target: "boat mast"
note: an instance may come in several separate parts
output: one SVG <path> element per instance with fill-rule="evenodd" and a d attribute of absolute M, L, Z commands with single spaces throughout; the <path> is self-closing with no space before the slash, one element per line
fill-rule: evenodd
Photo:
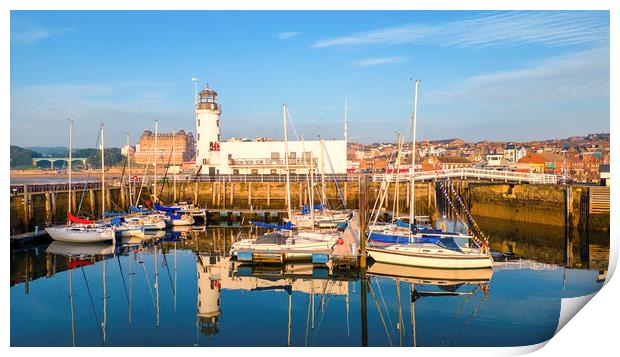
<path fill-rule="evenodd" d="M 153 194 L 156 201 L 158 200 L 156 194 L 157 196 L 157 166 L 158 146 L 158 120 L 155 120 L 155 159 L 153 164 L 154 166 L 154 173 Z"/>
<path fill-rule="evenodd" d="M 344 132 L 345 148 L 348 142 L 348 98 L 345 98 L 345 104 L 344 123 Z"/>
<path fill-rule="evenodd" d="M 131 207 L 133 205 L 132 196 L 133 195 L 132 190 L 132 178 L 131 174 L 130 155 L 130 139 L 128 131 L 126 134 L 127 142 L 127 156 L 128 176 L 129 197 L 129 202 Z"/>
<path fill-rule="evenodd" d="M 171 154 L 173 158 L 173 167 L 175 167 L 173 170 L 173 203 L 177 203 L 176 196 L 176 159 L 174 151 L 175 147 L 175 143 L 176 133 L 173 132 L 172 143 L 172 149 Z M 168 169 L 169 171 L 169 167 L 168 165 Z"/>
<path fill-rule="evenodd" d="M 71 321 L 72 341 L 72 346 L 74 347 L 76 346 L 75 341 L 75 328 L 74 307 L 73 298 L 72 277 L 72 270 L 74 269 L 69 269 L 69 295 L 70 299 L 71 315 Z"/>
<path fill-rule="evenodd" d="M 101 325 L 102 327 L 102 334 L 103 344 L 105 347 L 106 339 L 106 335 L 107 313 L 107 303 L 106 280 L 106 256 L 104 255 L 102 260 L 102 269 L 103 301 L 103 320 Z"/>
<path fill-rule="evenodd" d="M 412 329 L 413 333 L 413 347 L 417 347 L 416 323 L 415 318 L 415 303 L 413 298 L 412 297 L 411 301 L 410 309 Z M 410 290 L 410 295 L 413 296 L 413 294 L 415 290 L 415 284 L 411 283 Z"/>
<path fill-rule="evenodd" d="M 68 156 L 69 154 L 68 171 L 69 190 L 68 197 L 68 207 L 67 209 L 68 213 L 67 218 L 70 213 L 71 213 L 72 201 L 72 131 L 73 121 L 72 119 L 68 119 L 69 123 L 69 145 L 68 152 L 69 150 Z"/>
<path fill-rule="evenodd" d="M 402 140 L 400 134 L 401 133 L 397 133 L 397 144 L 396 167 L 396 175 L 394 193 L 393 217 L 394 222 L 395 221 L 400 212 L 399 207 L 399 200 L 400 202 L 399 196 L 400 166 L 400 162 L 402 147 Z"/>
<path fill-rule="evenodd" d="M 156 245 L 155 248 L 154 257 L 155 279 L 155 283 L 154 283 L 156 290 L 156 327 L 159 327 L 160 323 L 160 314 L 159 293 L 159 288 L 158 279 L 159 275 L 158 270 L 158 249 Z"/>
<path fill-rule="evenodd" d="M 104 125 L 102 122 L 100 126 L 101 134 L 101 163 L 102 185 L 102 209 L 101 213 L 102 219 L 105 218 L 105 169 L 104 148 Z"/>
<path fill-rule="evenodd" d="M 291 203 L 290 186 L 289 163 L 288 141 L 287 130 L 287 108 L 286 104 L 283 104 L 283 126 L 284 130 L 285 150 L 285 162 L 286 180 L 287 202 L 287 208 L 288 220 L 290 221 L 292 217 L 291 210 Z"/>
<path fill-rule="evenodd" d="M 310 208 L 311 218 L 312 224 L 313 229 L 314 227 L 315 222 L 314 203 L 314 168 L 312 155 L 310 155 Z"/>
<path fill-rule="evenodd" d="M 414 104 L 412 116 L 412 157 L 410 173 L 410 184 L 411 188 L 410 207 L 410 213 L 409 222 L 410 226 L 415 227 L 415 167 L 416 149 L 415 145 L 416 135 L 416 116 L 417 110 L 418 92 L 420 80 L 415 79 L 415 83 Z"/>

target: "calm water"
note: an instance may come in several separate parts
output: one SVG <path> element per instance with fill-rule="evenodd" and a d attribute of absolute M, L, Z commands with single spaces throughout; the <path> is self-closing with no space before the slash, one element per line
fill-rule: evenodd
<path fill-rule="evenodd" d="M 608 235 L 566 237 L 555 228 L 541 226 L 531 233 L 521 224 L 521 235 L 513 233 L 516 225 L 494 222 L 494 249 L 506 247 L 515 252 L 536 251 L 536 260 L 497 264 L 493 271 L 473 271 L 462 277 L 446 271 L 395 268 L 378 265 L 370 266 L 367 280 L 335 272 L 326 278 L 327 271 L 303 264 L 260 270 L 234 265 L 224 256 L 240 228 L 209 228 L 201 232 L 172 233 L 134 244 L 93 246 L 77 248 L 56 243 L 11 250 L 11 345 L 16 346 L 236 346 L 420 346 L 501 346 L 534 344 L 550 338 L 556 329 L 560 311 L 560 298 L 589 294 L 600 289 L 608 258 Z M 67 259 L 66 254 L 86 253 L 83 259 Z"/>

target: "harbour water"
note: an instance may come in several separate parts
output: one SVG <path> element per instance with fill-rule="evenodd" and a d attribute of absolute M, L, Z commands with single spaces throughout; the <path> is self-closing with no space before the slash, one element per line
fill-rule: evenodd
<path fill-rule="evenodd" d="M 458 276 L 445 271 L 406 270 L 370 264 L 365 280 L 356 273 L 333 273 L 304 264 L 258 269 L 235 265 L 225 257 L 232 241 L 248 229 L 236 227 L 212 227 L 196 231 L 174 232 L 136 244 L 92 247 L 88 256 L 69 260 L 65 254 L 86 248 L 59 247 L 57 242 L 11 249 L 11 346 L 383 346 L 511 346 L 535 344 L 550 338 L 555 333 L 560 312 L 560 299 L 590 294 L 601 288 L 607 268 L 608 238 L 593 242 L 583 233 L 566 238 L 561 231 L 541 226 L 532 233 L 532 225 L 512 224 L 505 227 L 495 221 L 497 229 L 493 232 L 494 249 L 504 246 L 521 253 L 519 259 L 494 265 L 493 271 L 480 271 Z M 520 249 L 535 240 L 542 242 L 537 249 Z M 527 237 L 520 239 L 514 228 L 519 226 Z M 540 254 L 527 257 L 534 250 Z"/>

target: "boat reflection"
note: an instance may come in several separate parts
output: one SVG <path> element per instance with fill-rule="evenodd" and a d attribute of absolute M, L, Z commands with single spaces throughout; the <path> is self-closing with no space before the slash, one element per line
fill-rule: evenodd
<path fill-rule="evenodd" d="M 102 322 L 96 321 L 101 327 L 101 332 L 102 346 L 106 345 L 107 309 L 106 268 L 106 260 L 109 255 L 114 254 L 115 248 L 114 243 L 72 243 L 57 241 L 53 241 L 46 250 L 46 253 L 67 257 L 67 269 L 69 273 L 69 300 L 71 316 L 71 326 L 72 346 L 76 347 L 75 316 L 73 286 L 73 270 L 79 268 L 81 271 L 91 302 L 93 301 L 91 291 L 83 267 L 95 264 L 97 259 L 101 259 L 102 269 L 102 279 L 101 277 L 103 297 L 102 295 L 103 309 Z M 97 314 L 93 302 L 92 307 L 95 320 L 97 320 Z"/>
<path fill-rule="evenodd" d="M 228 257 L 221 255 L 206 253 L 197 253 L 196 258 L 197 280 L 197 303 L 196 318 L 197 330 L 205 336 L 212 336 L 218 333 L 220 320 L 222 313 L 221 290 L 264 291 L 278 291 L 288 293 L 288 326 L 287 345 L 292 346 L 292 317 L 293 291 L 309 295 L 308 310 L 304 345 L 308 346 L 308 334 L 309 328 L 315 329 L 315 303 L 316 297 L 320 298 L 320 312 L 318 316 L 322 320 L 326 307 L 326 302 L 330 296 L 338 295 L 345 296 L 347 323 L 348 329 L 349 307 L 349 281 L 331 279 L 329 269 L 322 267 L 317 267 L 310 263 L 296 264 L 288 264 L 281 266 L 262 266 L 239 264 Z"/>
<path fill-rule="evenodd" d="M 386 335 L 391 346 L 393 346 L 392 333 L 385 320 L 382 311 L 389 317 L 388 307 L 383 299 L 383 294 L 376 278 L 380 278 L 393 280 L 396 286 L 398 316 L 397 331 L 399 342 L 399 346 L 403 346 L 405 336 L 403 307 L 401 299 L 401 285 L 408 283 L 410 298 L 410 318 L 412 333 L 412 343 L 413 347 L 418 347 L 415 306 L 416 302 L 422 298 L 468 296 L 460 309 L 480 290 L 483 296 L 468 318 L 466 324 L 473 319 L 488 296 L 490 284 L 493 273 L 493 268 L 479 269 L 438 269 L 401 266 L 375 262 L 367 269 L 368 279 L 365 283 L 379 312 Z M 365 293 L 363 293 L 362 312 L 362 321 L 366 320 L 365 316 L 366 302 Z M 367 330 L 367 326 L 362 326 L 363 335 Z M 362 336 L 362 341 L 367 341 L 367 336 Z M 379 297 L 378 295 L 385 306 L 380 306 Z M 466 325 L 460 329 L 464 330 Z M 373 279 L 375 284 L 373 289 Z"/>

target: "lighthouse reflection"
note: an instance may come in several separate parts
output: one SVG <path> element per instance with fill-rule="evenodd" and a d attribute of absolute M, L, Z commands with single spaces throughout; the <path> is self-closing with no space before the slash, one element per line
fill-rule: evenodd
<path fill-rule="evenodd" d="M 219 332 L 219 321 L 221 314 L 222 265 L 221 263 L 222 257 L 208 254 L 198 254 L 196 257 L 197 283 L 197 309 L 196 313 L 198 330 L 205 336 L 213 336 Z"/>

